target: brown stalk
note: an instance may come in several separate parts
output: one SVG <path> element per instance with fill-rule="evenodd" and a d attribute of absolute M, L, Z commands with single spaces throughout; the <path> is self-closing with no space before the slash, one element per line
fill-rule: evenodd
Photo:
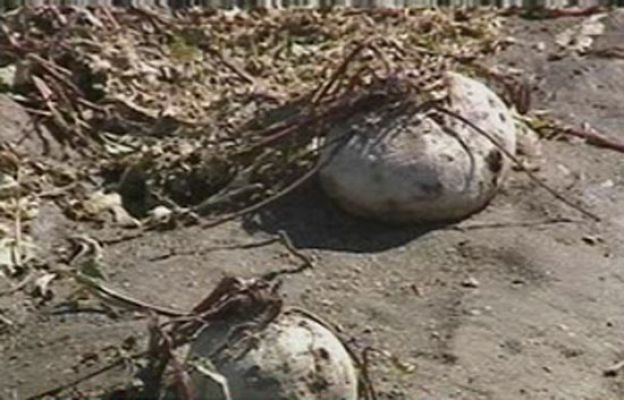
<path fill-rule="evenodd" d="M 584 130 L 582 131 L 571 128 L 561 128 L 555 127 L 555 131 L 566 135 L 578 137 L 583 139 L 589 144 L 599 147 L 605 148 L 619 152 L 624 154 L 624 142 L 619 141 L 613 138 L 610 138 L 598 132 L 589 130 Z"/>

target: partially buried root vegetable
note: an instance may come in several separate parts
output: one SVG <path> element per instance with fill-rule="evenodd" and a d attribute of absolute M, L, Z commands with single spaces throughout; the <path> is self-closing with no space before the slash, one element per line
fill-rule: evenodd
<path fill-rule="evenodd" d="M 498 145 L 464 122 L 448 114 L 421 110 L 401 113 L 394 107 L 384 104 L 370 111 L 359 113 L 333 127 L 327 138 L 337 145 L 328 146 L 324 152 L 324 166 L 320 172 L 321 183 L 327 194 L 345 210 L 357 215 L 386 222 L 397 223 L 434 222 L 460 219 L 485 207 L 500 187 L 510 166 L 510 161 L 499 147 L 514 155 L 516 148 L 516 132 L 511 112 L 497 95 L 482 83 L 457 73 L 447 72 L 444 77 L 448 95 L 443 107 L 469 121 L 487 133 Z"/>
<path fill-rule="evenodd" d="M 205 326 L 190 348 L 189 364 L 194 367 L 191 376 L 193 389 L 197 400 L 357 400 L 357 376 L 351 357 L 339 339 L 325 326 L 307 314 L 291 309 L 282 312 L 274 319 L 260 327 L 253 321 L 222 322 Z"/>

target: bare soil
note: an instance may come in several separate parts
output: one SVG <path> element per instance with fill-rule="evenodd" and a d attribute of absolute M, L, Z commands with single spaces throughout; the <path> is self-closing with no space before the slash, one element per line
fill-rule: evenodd
<path fill-rule="evenodd" d="M 48 254 L 65 245 L 67 235 L 84 232 L 108 244 L 103 253 L 112 286 L 148 302 L 186 311 L 208 293 L 223 275 L 251 276 L 298 265 L 279 244 L 249 250 L 205 251 L 215 245 L 255 242 L 283 229 L 296 247 L 315 259 L 315 269 L 282 277 L 287 304 L 302 306 L 337 324 L 345 336 L 355 338 L 355 347 L 371 345 L 397 356 L 396 363 L 386 357 L 374 356 L 372 376 L 382 399 L 615 400 L 624 398 L 624 372 L 605 375 L 604 370 L 624 359 L 624 166 L 622 154 L 569 140 L 543 140 L 538 175 L 554 188 L 579 201 L 604 219 L 599 223 L 588 221 L 532 183 L 522 172 L 514 172 L 503 191 L 487 209 L 457 225 L 438 227 L 388 227 L 355 219 L 336 209 L 313 183 L 258 214 L 214 228 L 183 228 L 166 232 L 151 232 L 139 238 L 117 241 L 129 231 L 72 222 L 51 202 L 44 204 L 35 228 L 36 240 Z M 116 358 L 123 343 L 129 351 L 140 350 L 146 334 L 146 321 L 133 314 L 104 312 L 99 302 L 79 312 L 61 306 L 75 287 L 68 279 L 53 282 L 54 299 L 44 302 L 22 291 L 0 298 L 0 314 L 13 324 L 0 330 L 0 398 L 23 400 L 90 374 Z M 491 63 L 515 66 L 534 76 L 534 108 L 549 109 L 576 127 L 585 122 L 610 137 L 624 141 L 621 129 L 624 118 L 624 59 L 593 54 L 556 57 L 555 34 L 583 20 L 574 18 L 534 21 L 511 18 L 508 22 L 510 33 L 518 40 Z M 56 398 L 74 398 L 132 380 L 132 371 L 122 365 L 56 394 Z M 594 43 L 592 49 L 618 47 L 624 34 L 624 12 L 614 12 L 607 18 L 607 32 Z M 577 222 L 548 222 L 561 216 Z M 8 289 L 10 282 L 0 279 L 0 290 Z M 174 250 L 184 255 L 165 256 Z"/>

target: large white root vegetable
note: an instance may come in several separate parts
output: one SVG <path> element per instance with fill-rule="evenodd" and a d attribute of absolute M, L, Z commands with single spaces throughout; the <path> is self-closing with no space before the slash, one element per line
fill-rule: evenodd
<path fill-rule="evenodd" d="M 350 356 L 338 338 L 322 324 L 295 310 L 282 313 L 263 329 L 229 349 L 226 345 L 228 337 L 236 326 L 228 323 L 210 325 L 201 332 L 191 348 L 189 362 L 196 367 L 191 376 L 197 399 L 208 400 L 351 400 L 357 400 L 357 381 L 356 372 Z M 220 377 L 225 378 L 223 382 L 219 382 Z"/>
<path fill-rule="evenodd" d="M 332 129 L 327 140 L 339 143 L 324 150 L 325 165 L 320 172 L 321 183 L 327 194 L 347 211 L 360 216 L 392 223 L 437 222 L 461 219 L 485 207 L 500 187 L 510 166 L 510 160 L 487 138 L 468 125 L 448 115 L 435 119 L 421 112 L 411 115 L 388 116 L 376 111 L 350 118 Z M 448 109 L 468 120 L 493 137 L 508 152 L 514 155 L 516 148 L 516 133 L 512 114 L 499 97 L 482 83 L 456 73 L 448 72 L 445 77 L 449 92 Z M 337 138 L 353 132 L 345 143 L 340 143 Z"/>

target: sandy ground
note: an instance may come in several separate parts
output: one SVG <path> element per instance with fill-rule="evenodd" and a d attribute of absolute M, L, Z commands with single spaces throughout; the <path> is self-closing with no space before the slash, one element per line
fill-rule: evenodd
<path fill-rule="evenodd" d="M 315 259 L 315 269 L 284 277 L 283 290 L 288 304 L 303 306 L 337 324 L 345 336 L 356 338 L 357 346 L 372 345 L 396 355 L 400 362 L 414 367 L 410 373 L 383 357 L 374 358 L 373 377 L 382 399 L 615 400 L 624 398 L 624 372 L 605 377 L 604 370 L 624 359 L 624 165 L 621 153 L 568 141 L 544 141 L 542 156 L 536 160 L 539 176 L 550 185 L 580 201 L 604 220 L 594 224 L 555 200 L 517 171 L 490 207 L 456 226 L 429 228 L 401 228 L 381 226 L 351 218 L 333 207 L 314 183 L 259 214 L 212 229 L 187 228 L 165 233 L 155 232 L 105 247 L 105 260 L 112 285 L 149 302 L 187 310 L 212 289 L 223 275 L 252 275 L 298 265 L 279 244 L 250 250 L 204 252 L 216 244 L 248 243 L 283 229 L 299 249 Z M 0 331 L 0 399 L 23 399 L 90 373 L 114 358 L 119 344 L 144 338 L 146 321 L 126 312 L 113 317 L 95 310 L 61 313 L 57 307 L 73 289 L 68 281 L 54 282 L 54 299 L 44 304 L 22 292 L 0 298 L 0 312 L 14 324 Z M 534 107 L 550 109 L 576 126 L 587 123 L 605 134 L 624 140 L 621 129 L 624 118 L 624 60 L 596 55 L 554 57 L 554 35 L 582 20 L 512 21 L 510 31 L 519 40 L 492 62 L 521 68 L 535 77 Z M 106 242 L 128 232 L 75 224 L 65 218 L 53 203 L 46 204 L 35 229 L 38 242 L 49 252 L 63 244 L 65 236 L 81 231 Z M 78 397 L 80 392 L 130 380 L 130 370 L 119 367 L 59 394 L 58 398 Z M 606 33 L 594 43 L 593 49 L 619 46 L 624 33 L 624 12 L 608 16 Z M 561 216 L 579 222 L 543 223 Z M 157 260 L 174 249 L 185 254 Z M 0 289 L 9 288 L 6 280 L 0 280 Z"/>

